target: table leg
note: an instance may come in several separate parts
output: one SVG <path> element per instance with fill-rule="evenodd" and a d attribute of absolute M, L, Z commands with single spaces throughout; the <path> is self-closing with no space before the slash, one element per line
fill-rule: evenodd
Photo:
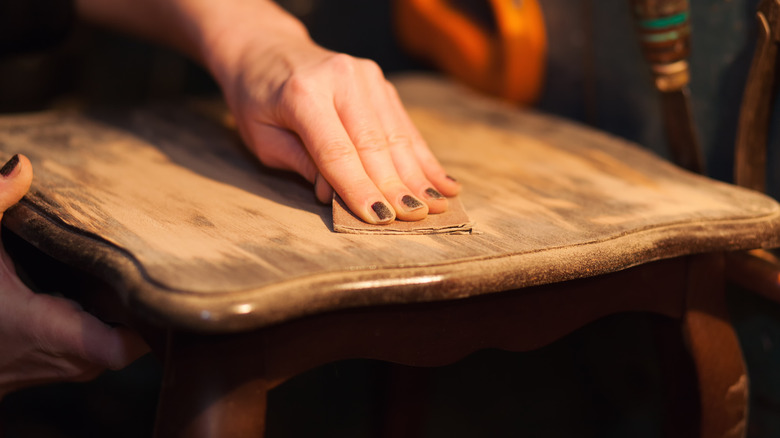
<path fill-rule="evenodd" d="M 690 351 L 686 344 L 681 328 L 681 319 L 668 319 L 664 318 L 656 320 L 653 326 L 654 339 L 663 381 L 662 389 L 664 412 L 663 437 L 668 438 L 690 438 L 698 435 L 700 428 L 700 398 L 696 371 Z"/>
<path fill-rule="evenodd" d="M 248 354 L 245 348 L 239 348 L 241 340 L 223 337 L 190 336 L 169 334 L 165 359 L 165 368 L 155 431 L 155 438 L 216 438 L 220 437 L 243 438 L 262 438 L 264 434 L 267 393 L 271 386 L 263 375 L 262 346 L 258 344 L 257 353 Z"/>
<path fill-rule="evenodd" d="M 683 328 L 696 367 L 700 391 L 701 415 L 701 438 L 737 438 L 744 437 L 746 433 L 748 397 L 748 379 L 746 369 L 737 337 L 730 323 L 725 298 L 725 288 L 724 259 L 721 254 L 692 256 L 689 274 L 686 312 L 683 318 Z"/>

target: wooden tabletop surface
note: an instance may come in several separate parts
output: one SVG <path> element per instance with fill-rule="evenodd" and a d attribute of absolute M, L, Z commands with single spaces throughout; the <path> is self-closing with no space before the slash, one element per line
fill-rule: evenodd
<path fill-rule="evenodd" d="M 463 184 L 461 199 L 478 232 L 470 235 L 350 235 L 333 232 L 330 206 L 317 204 L 310 186 L 297 176 L 264 168 L 244 150 L 234 133 L 202 116 L 173 107 L 115 112 L 60 112 L 0 118 L 0 159 L 21 151 L 32 160 L 35 176 L 33 187 L 23 202 L 6 215 L 6 226 L 46 252 L 88 270 L 110 282 L 126 304 L 160 324 L 200 331 L 226 332 L 261 327 L 309 314 L 358 306 L 451 299 L 611 272 L 653 260 L 700 252 L 780 246 L 780 206 L 768 197 L 681 171 L 640 148 L 619 139 L 570 122 L 484 100 L 446 82 L 430 77 L 403 77 L 396 81 L 409 113 L 447 170 Z"/>

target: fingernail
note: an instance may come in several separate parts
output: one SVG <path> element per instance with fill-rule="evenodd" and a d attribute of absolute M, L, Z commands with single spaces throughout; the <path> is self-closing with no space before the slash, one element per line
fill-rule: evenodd
<path fill-rule="evenodd" d="M 392 220 L 393 214 L 389 207 L 383 202 L 375 202 L 371 207 L 381 222 Z"/>
<path fill-rule="evenodd" d="M 13 171 L 19 163 L 19 154 L 15 154 L 7 163 L 6 162 L 0 170 L 0 174 L 4 177 L 8 177 Z"/>
<path fill-rule="evenodd" d="M 425 190 L 426 195 L 433 199 L 442 199 L 445 197 L 439 192 L 433 188 L 429 188 Z"/>
<path fill-rule="evenodd" d="M 401 200 L 403 204 L 407 207 L 409 211 L 412 211 L 424 207 L 424 205 L 421 201 L 414 197 L 410 195 L 404 195 Z"/>
<path fill-rule="evenodd" d="M 456 181 L 458 180 L 453 177 L 449 175 L 446 175 L 446 178 L 454 182 L 458 182 Z"/>

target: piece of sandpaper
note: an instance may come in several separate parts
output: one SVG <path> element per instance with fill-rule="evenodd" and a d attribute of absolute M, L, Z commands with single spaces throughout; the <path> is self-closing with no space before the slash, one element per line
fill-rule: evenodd
<path fill-rule="evenodd" d="M 335 232 L 358 234 L 472 234 L 474 225 L 467 215 L 461 202 L 458 197 L 449 198 L 449 207 L 446 212 L 438 214 L 430 214 L 423 220 L 411 222 L 396 220 L 388 224 L 378 225 L 369 224 L 361 220 L 348 209 L 342 199 L 336 195 L 333 200 L 333 226 Z"/>

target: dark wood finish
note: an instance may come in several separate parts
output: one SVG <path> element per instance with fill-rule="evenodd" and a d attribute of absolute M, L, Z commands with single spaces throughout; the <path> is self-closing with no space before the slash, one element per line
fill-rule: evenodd
<path fill-rule="evenodd" d="M 322 364 L 349 358 L 370 358 L 417 366 L 438 366 L 452 363 L 475 351 L 486 348 L 499 348 L 511 351 L 527 351 L 539 348 L 603 316 L 620 312 L 647 311 L 670 317 L 681 323 L 690 346 L 699 382 L 702 437 L 743 437 L 747 411 L 747 377 L 736 337 L 725 313 L 722 278 L 713 273 L 722 272 L 722 256 L 696 256 L 651 263 L 608 275 L 447 302 L 346 310 L 302 319 L 244 334 L 208 336 L 197 334 L 174 336 L 166 357 L 166 381 L 161 398 L 158 436 L 175 437 L 181 436 L 214 437 L 229 427 L 231 437 L 261 437 L 263 415 L 256 413 L 264 406 L 267 391 L 295 375 Z M 672 412 L 692 420 L 696 415 Z M 245 406 L 237 412 L 234 406 Z"/>
<path fill-rule="evenodd" d="M 724 293 L 725 277 L 724 260 L 722 254 L 696 256 L 692 260 L 688 282 L 687 309 L 683 322 L 683 326 L 696 367 L 699 384 L 699 394 L 701 405 L 701 437 L 711 437 L 736 438 L 745 436 L 747 425 L 748 393 L 748 377 L 736 334 L 730 323 Z"/>
<path fill-rule="evenodd" d="M 191 438 L 246 437 L 262 437 L 264 433 L 267 392 L 272 386 L 266 377 L 264 363 L 265 353 L 261 339 L 251 339 L 246 336 L 215 338 L 199 336 L 192 337 L 173 333 L 169 335 L 165 361 L 164 378 L 158 408 L 158 419 L 154 436 L 158 438 L 187 437 Z"/>
<path fill-rule="evenodd" d="M 735 184 L 763 192 L 766 188 L 766 159 L 771 110 L 775 91 L 778 43 L 780 42 L 780 7 L 778 0 L 762 0 L 756 15 L 758 26 L 758 39 L 748 78 L 746 82 L 739 119 L 735 152 Z"/>
<path fill-rule="evenodd" d="M 293 376 L 325 363 L 352 358 L 371 358 L 408 365 L 429 367 L 450 364 L 477 350 L 488 348 L 499 348 L 511 351 L 528 351 L 539 348 L 605 315 L 628 311 L 648 311 L 680 320 L 684 315 L 687 271 L 685 258 L 647 264 L 613 274 L 453 301 L 352 309 L 309 317 L 243 334 L 210 336 L 195 334 L 174 336 L 166 359 L 166 381 L 161 398 L 158 437 L 208 436 L 214 425 L 231 424 L 231 438 L 259 437 L 261 416 L 251 415 L 244 420 L 225 407 L 243 405 L 253 414 L 265 399 L 264 388 L 269 390 Z M 251 391 L 257 395 L 250 402 L 245 398 Z"/>
<path fill-rule="evenodd" d="M 687 341 L 682 335 L 682 328 L 680 319 L 664 319 L 655 321 L 652 326 L 654 343 L 663 382 L 662 395 L 663 410 L 665 417 L 661 436 L 668 438 L 685 438 L 701 436 L 700 431 L 701 406 L 698 388 L 697 370 L 691 356 Z"/>
<path fill-rule="evenodd" d="M 774 253 L 762 250 L 753 250 L 744 252 L 732 252 L 727 255 L 727 275 L 730 282 L 743 288 L 780 303 L 780 261 Z"/>

